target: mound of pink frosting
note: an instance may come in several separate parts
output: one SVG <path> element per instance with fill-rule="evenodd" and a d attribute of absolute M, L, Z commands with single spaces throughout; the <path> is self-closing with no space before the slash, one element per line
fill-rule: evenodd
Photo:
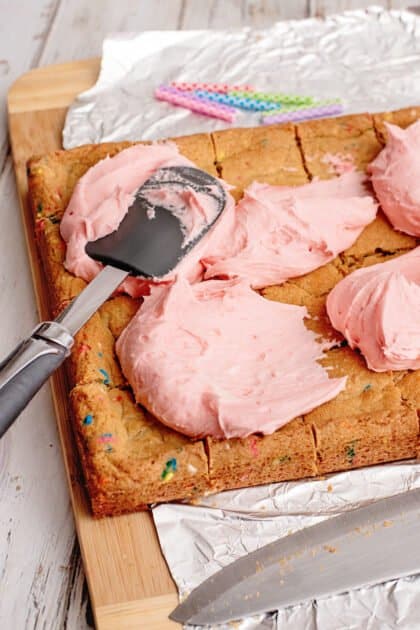
<path fill-rule="evenodd" d="M 209 281 L 191 285 L 180 276 L 171 287 L 153 287 L 136 315 L 121 335 L 116 346 L 122 368 L 132 387 L 137 401 L 143 404 L 164 423 L 189 436 L 241 437 L 258 432 L 268 435 L 294 418 L 335 397 L 345 386 L 345 378 L 330 379 L 326 370 L 317 362 L 326 346 L 317 342 L 315 333 L 306 328 L 304 322 L 306 311 L 303 307 L 270 301 L 260 296 L 241 280 Z"/>
<path fill-rule="evenodd" d="M 374 189 L 383 210 L 391 223 L 396 229 L 414 236 L 420 236 L 420 180 L 419 176 L 420 164 L 420 121 L 417 121 L 405 130 L 395 125 L 386 124 L 388 135 L 386 146 L 368 168 Z"/>
<path fill-rule="evenodd" d="M 118 340 L 117 351 L 122 368 L 138 400 L 166 424 L 188 435 L 223 437 L 245 436 L 255 432 L 271 433 L 292 419 L 335 397 L 345 387 L 345 379 L 330 379 L 327 372 L 318 362 L 326 348 L 304 324 L 305 308 L 265 300 L 250 289 L 280 283 L 318 268 L 352 245 L 365 226 L 376 217 L 376 204 L 364 188 L 362 175 L 352 172 L 331 180 L 313 183 L 296 188 L 251 184 L 237 208 L 228 192 L 226 208 L 211 230 L 160 285 L 129 277 L 122 288 L 133 296 L 151 293 Z M 67 244 L 66 267 L 88 281 L 102 268 L 85 254 L 86 243 L 116 230 L 132 202 L 134 193 L 155 170 L 167 166 L 194 165 L 179 154 L 174 144 L 157 144 L 148 146 L 136 145 L 94 166 L 79 181 L 62 221 L 61 232 Z M 175 212 L 182 211 L 188 240 L 213 210 L 200 195 L 189 190 L 170 199 Z M 205 271 L 206 278 L 228 278 L 201 282 Z M 185 213 L 191 212 L 191 221 Z"/>
<path fill-rule="evenodd" d="M 351 348 L 359 348 L 366 360 L 368 367 L 375 371 L 420 369 L 420 246 L 406 254 L 382 263 L 355 271 L 338 283 L 327 298 L 327 311 L 333 326 L 343 334 Z"/>
<path fill-rule="evenodd" d="M 327 181 L 315 181 L 299 187 L 274 186 L 255 182 L 245 191 L 244 196 L 235 208 L 235 221 L 226 237 L 231 246 L 227 256 L 214 255 L 205 257 L 202 261 L 206 267 L 205 278 L 223 277 L 227 278 L 238 277 L 245 278 L 255 289 L 281 283 L 291 278 L 305 274 L 327 263 L 353 244 L 366 225 L 374 220 L 378 207 L 363 185 L 365 178 L 361 173 L 351 172 Z"/>
<path fill-rule="evenodd" d="M 352 245 L 365 226 L 375 218 L 377 206 L 363 186 L 364 176 L 353 171 L 331 180 L 316 182 L 294 188 L 253 183 L 245 192 L 244 197 L 235 209 L 233 199 L 226 189 L 227 205 L 215 225 L 178 265 L 175 273 L 184 275 L 191 283 L 206 278 L 243 277 L 255 288 L 281 283 L 290 278 L 307 273 L 330 261 L 339 253 Z M 159 168 L 194 164 L 179 154 L 175 143 L 147 145 L 136 145 L 98 163 L 79 180 L 61 223 L 61 234 L 67 245 L 65 265 L 69 271 L 89 282 L 103 266 L 85 253 L 86 244 L 116 230 L 127 212 L 139 187 Z M 213 211 L 210 198 L 188 188 L 182 195 L 173 194 L 170 200 L 175 212 L 183 213 L 186 225 L 186 241 L 193 237 L 197 230 Z M 141 278 L 129 277 L 121 288 L 134 297 L 147 294 L 151 283 Z M 166 282 L 173 281 L 175 274 L 171 273 L 160 280 Z M 159 191 L 153 191 L 148 194 L 159 202 Z"/>
<path fill-rule="evenodd" d="M 85 251 L 87 243 L 107 235 L 116 230 L 126 214 L 137 190 L 157 169 L 173 166 L 195 166 L 192 162 L 180 155 L 177 146 L 172 143 L 146 145 L 134 145 L 111 158 L 107 157 L 88 170 L 77 183 L 60 225 L 61 234 L 67 245 L 65 263 L 65 267 L 77 276 L 89 281 L 100 272 L 102 265 L 88 256 Z M 202 278 L 204 269 L 199 260 L 209 251 L 216 252 L 225 252 L 224 234 L 230 229 L 234 219 L 234 200 L 228 192 L 227 186 L 222 182 L 226 189 L 227 204 L 216 224 L 185 257 L 177 267 L 177 273 L 183 273 L 192 283 Z M 171 203 L 185 218 L 186 242 L 195 235 L 205 220 L 211 219 L 214 209 L 211 198 L 188 188 L 180 195 L 172 195 Z M 141 278 L 130 277 L 122 285 L 122 290 L 135 297 L 148 293 L 151 282 Z M 172 272 L 163 278 L 164 282 L 172 281 L 175 277 Z M 149 196 L 157 198 L 158 193 L 150 192 Z"/>

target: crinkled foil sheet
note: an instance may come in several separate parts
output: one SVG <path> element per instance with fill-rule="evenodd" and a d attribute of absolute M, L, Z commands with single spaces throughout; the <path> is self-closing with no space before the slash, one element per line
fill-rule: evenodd
<path fill-rule="evenodd" d="M 273 484 L 240 490 L 229 491 L 203 499 L 196 505 L 164 504 L 154 508 L 153 514 L 164 555 L 182 596 L 186 595 L 208 577 L 234 560 L 284 536 L 375 500 L 420 487 L 420 463 L 411 461 L 339 473 L 321 479 Z M 213 626 L 213 630 L 285 630 L 408 630 L 418 630 L 420 626 L 420 574 L 286 608 L 264 616 L 246 619 L 236 625 L 229 624 Z"/>
<path fill-rule="evenodd" d="M 225 82 L 229 84 L 248 83 L 263 91 L 278 91 L 312 95 L 319 98 L 342 97 L 347 113 L 389 110 L 420 103 L 420 19 L 410 12 L 385 11 L 373 8 L 367 11 L 354 11 L 322 19 L 280 22 L 266 30 L 186 31 L 151 31 L 138 34 L 119 34 L 105 40 L 100 76 L 95 86 L 78 97 L 68 114 L 63 135 L 64 148 L 69 148 L 83 144 L 110 141 L 145 139 L 149 140 L 225 128 L 232 125 L 154 100 L 153 89 L 172 80 L 187 81 Z M 260 114 L 242 112 L 238 116 L 234 126 L 254 126 L 259 124 Z"/>
<path fill-rule="evenodd" d="M 390 110 L 420 104 L 420 19 L 411 13 L 372 8 L 366 11 L 352 11 L 320 20 L 315 19 L 276 23 L 272 28 L 259 31 L 248 29 L 219 31 L 147 32 L 136 34 L 117 34 L 104 41 L 100 78 L 93 88 L 79 96 L 69 110 L 63 135 L 64 147 L 69 148 L 82 144 L 130 139 L 153 139 L 214 130 L 230 126 L 224 122 L 200 116 L 155 100 L 152 91 L 159 84 L 174 80 L 249 83 L 260 89 L 313 95 L 320 98 L 342 97 L 347 113 Z M 225 493 L 203 499 L 199 505 L 170 504 L 154 507 L 153 514 L 164 554 L 182 596 L 186 595 L 203 580 L 235 559 L 282 536 L 370 501 L 420 486 L 420 462 L 406 462 L 335 474 L 326 479 L 275 484 Z M 235 625 L 217 626 L 217 630 L 236 628 L 240 630 L 279 630 L 285 628 L 296 630 L 373 630 L 416 629 L 420 627 L 420 575 L 418 575 L 295 606 L 256 618 L 248 618 Z M 259 123 L 259 114 L 240 113 L 235 126 L 253 126 Z"/>

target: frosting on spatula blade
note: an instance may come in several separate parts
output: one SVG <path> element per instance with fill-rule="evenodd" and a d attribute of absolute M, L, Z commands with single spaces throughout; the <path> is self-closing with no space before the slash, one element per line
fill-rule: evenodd
<path fill-rule="evenodd" d="M 158 169 L 138 190 L 123 219 L 116 230 L 108 235 L 87 244 L 86 251 L 89 256 L 104 264 L 109 264 L 143 277 L 160 278 L 174 270 L 181 260 L 208 231 L 224 209 L 227 195 L 218 180 L 205 172 L 190 166 L 173 166 Z"/>

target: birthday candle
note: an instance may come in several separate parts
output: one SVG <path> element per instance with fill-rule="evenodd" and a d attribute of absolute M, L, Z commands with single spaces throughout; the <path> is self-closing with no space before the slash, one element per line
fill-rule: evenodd
<path fill-rule="evenodd" d="M 298 108 L 294 108 L 286 109 L 270 115 L 265 115 L 262 119 L 262 123 L 266 125 L 270 124 L 288 122 L 295 122 L 339 114 L 343 112 L 343 106 L 338 103 L 332 103 L 332 104 L 313 106 L 314 107 Z"/>
<path fill-rule="evenodd" d="M 273 108 L 268 111 L 262 113 L 262 117 L 272 116 L 278 114 L 282 114 L 288 112 L 305 110 L 311 108 L 325 106 L 342 105 L 340 99 L 324 99 L 313 101 L 312 105 L 303 104 L 289 105 L 291 104 L 284 105 L 280 108 Z"/>
<path fill-rule="evenodd" d="M 234 107 L 240 109 L 252 111 L 267 111 L 273 108 L 272 104 L 265 102 L 256 100 L 251 97 L 252 93 L 245 93 L 248 95 L 239 97 L 228 94 L 214 93 L 204 90 L 196 90 L 194 93 L 197 97 Z"/>
<path fill-rule="evenodd" d="M 237 90 L 242 92 L 240 93 L 247 93 L 253 90 L 252 86 L 246 85 L 236 85 L 230 86 L 224 83 L 193 82 L 178 82 L 174 81 L 170 83 L 170 86 L 181 90 L 190 92 L 198 90 L 203 90 L 208 92 L 225 94 L 232 90 Z"/>
<path fill-rule="evenodd" d="M 296 95 L 281 93 L 274 93 L 254 92 L 250 93 L 232 89 L 228 94 L 241 98 L 250 96 L 254 99 L 258 101 L 279 104 L 306 104 L 308 105 L 313 103 L 315 99 L 309 96 Z"/>
<path fill-rule="evenodd" d="M 236 113 L 235 109 L 226 105 L 205 100 L 187 92 L 184 92 L 174 87 L 160 86 L 155 89 L 154 95 L 157 99 L 168 102 L 176 106 L 183 107 L 191 111 L 230 122 L 234 121 Z"/>

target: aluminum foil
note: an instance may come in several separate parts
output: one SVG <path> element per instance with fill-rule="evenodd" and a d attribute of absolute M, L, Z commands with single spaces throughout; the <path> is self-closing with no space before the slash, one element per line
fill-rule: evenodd
<path fill-rule="evenodd" d="M 376 7 L 366 11 L 349 12 L 322 20 L 316 19 L 281 22 L 266 30 L 186 31 L 151 31 L 138 34 L 118 34 L 104 41 L 100 76 L 95 86 L 77 98 L 68 113 L 63 134 L 63 146 L 68 148 L 87 143 L 124 140 L 155 139 L 225 128 L 233 125 L 155 100 L 153 93 L 155 87 L 172 80 L 185 81 L 225 82 L 231 84 L 249 83 L 262 91 L 281 91 L 323 98 L 342 97 L 347 113 L 366 111 L 382 111 L 420 103 L 420 19 L 410 12 L 385 11 Z M 259 124 L 260 114 L 240 112 L 234 126 L 254 126 Z"/>
<path fill-rule="evenodd" d="M 278 91 L 312 95 L 319 98 L 340 97 L 344 100 L 346 113 L 389 110 L 420 103 L 420 19 L 411 13 L 372 8 L 366 11 L 353 11 L 325 19 L 281 22 L 269 29 L 257 31 L 249 29 L 218 31 L 148 32 L 137 34 L 117 34 L 105 40 L 99 80 L 93 88 L 79 96 L 69 110 L 63 134 L 63 143 L 66 148 L 94 142 L 160 138 L 224 128 L 231 125 L 154 100 L 153 90 L 158 85 L 172 80 L 249 83 L 261 90 Z M 420 462 L 407 462 L 336 474 L 327 479 L 276 484 L 223 493 L 203 499 L 199 505 L 171 504 L 154 507 L 153 514 L 164 554 L 182 597 L 210 575 L 240 556 L 289 533 L 370 501 L 420 486 Z M 292 607 L 218 628 L 244 630 L 291 628 L 295 630 L 362 630 L 414 629 L 420 627 L 420 579 L 418 575 Z M 259 114 L 240 113 L 235 126 L 259 125 Z"/>
<path fill-rule="evenodd" d="M 214 573 L 234 560 L 288 534 L 368 503 L 403 491 L 420 487 L 420 462 L 410 462 L 378 466 L 331 475 L 321 480 L 281 483 L 234 491 L 229 491 L 205 498 L 198 505 L 164 504 L 154 508 L 153 515 L 164 554 L 180 592 L 181 598 Z M 213 626 L 214 630 L 254 630 L 262 628 L 269 630 L 351 630 L 414 630 L 420 627 L 420 574 L 412 576 L 286 608 L 271 614 L 246 619 L 242 623 Z"/>

